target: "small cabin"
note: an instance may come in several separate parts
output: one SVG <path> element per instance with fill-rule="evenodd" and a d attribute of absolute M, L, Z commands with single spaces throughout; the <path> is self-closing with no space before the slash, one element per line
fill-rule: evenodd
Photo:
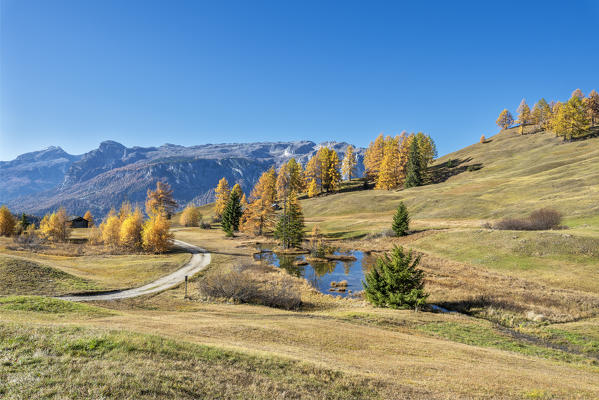
<path fill-rule="evenodd" d="M 88 228 L 89 224 L 88 220 L 87 220 L 82 217 L 78 216 L 74 216 L 69 219 L 70 227 L 73 228 Z"/>

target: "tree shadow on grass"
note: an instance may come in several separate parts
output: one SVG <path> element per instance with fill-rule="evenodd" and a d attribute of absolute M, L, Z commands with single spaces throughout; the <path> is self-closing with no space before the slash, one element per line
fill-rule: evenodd
<path fill-rule="evenodd" d="M 451 177 L 467 171 L 473 172 L 483 168 L 483 164 L 479 163 L 468 164 L 472 161 L 472 158 L 466 158 L 464 159 L 451 159 L 441 164 L 434 166 L 430 168 L 432 183 L 442 183 Z"/>

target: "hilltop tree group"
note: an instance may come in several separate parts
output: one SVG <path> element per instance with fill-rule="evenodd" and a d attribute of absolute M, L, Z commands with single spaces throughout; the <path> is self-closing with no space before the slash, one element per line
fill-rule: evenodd
<path fill-rule="evenodd" d="M 576 89 L 571 95 L 570 99 L 564 103 L 557 101 L 548 102 L 543 98 L 533 105 L 532 111 L 524 98 L 517 109 L 518 114 L 516 122 L 507 109 L 502 111 L 496 122 L 499 127 L 506 129 L 518 123 L 521 135 L 525 133 L 524 127 L 531 125 L 545 131 L 552 131 L 555 135 L 567 140 L 582 138 L 590 134 L 592 127 L 599 123 L 599 94 L 593 89 L 586 98 L 580 89 Z"/>
<path fill-rule="evenodd" d="M 437 155 L 435 143 L 430 136 L 423 133 L 409 134 L 403 133 L 395 137 L 379 135 L 369 146 L 365 153 L 364 162 L 367 178 L 375 183 L 375 189 L 392 189 L 404 186 L 409 187 L 421 185 L 429 181 L 428 168 Z"/>

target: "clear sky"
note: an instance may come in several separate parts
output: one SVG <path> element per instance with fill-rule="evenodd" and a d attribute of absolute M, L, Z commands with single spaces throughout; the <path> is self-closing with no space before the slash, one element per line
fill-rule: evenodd
<path fill-rule="evenodd" d="M 579 86 L 585 93 L 599 88 L 599 1 L 378 1 L 224 1 L 0 0 L 0 160 L 12 159 L 19 154 L 57 144 L 74 155 L 96 148 L 102 140 L 112 139 L 129 146 L 147 146 L 171 143 L 186 145 L 229 142 L 308 140 L 318 141 L 335 140 L 366 146 L 378 133 L 395 134 L 404 130 L 428 132 L 435 140 L 442 155 L 498 132 L 494 122 L 503 107 L 514 111 L 523 96 L 532 105 L 538 98 L 565 99 Z"/>

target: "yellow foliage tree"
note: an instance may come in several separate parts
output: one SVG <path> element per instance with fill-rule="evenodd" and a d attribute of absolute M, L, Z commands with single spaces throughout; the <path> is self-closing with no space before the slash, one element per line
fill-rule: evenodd
<path fill-rule="evenodd" d="M 385 141 L 384 156 L 379 168 L 379 173 L 376 182 L 376 189 L 390 189 L 398 187 L 403 180 L 402 173 L 402 169 L 400 149 L 400 137 L 396 136 L 395 138 L 388 137 Z"/>
<path fill-rule="evenodd" d="M 9 236 L 14 233 L 15 227 L 17 222 L 15 218 L 7 207 L 3 205 L 0 209 L 0 236 Z"/>
<path fill-rule="evenodd" d="M 482 135 L 479 141 L 480 144 L 485 143 L 486 140 L 485 135 Z"/>
<path fill-rule="evenodd" d="M 276 174 L 273 167 L 267 171 L 264 172 L 254 187 L 250 195 L 250 202 L 244 210 L 241 220 L 240 231 L 255 235 L 262 235 L 274 229 L 275 224 L 275 220 L 274 216 L 275 212 L 274 205 L 276 198 Z"/>
<path fill-rule="evenodd" d="M 364 159 L 365 173 L 368 179 L 376 181 L 377 180 L 381 164 L 384 156 L 385 140 L 382 132 L 375 140 L 374 142 L 371 142 L 365 153 Z"/>
<path fill-rule="evenodd" d="M 102 240 L 105 245 L 114 249 L 118 247 L 120 243 L 120 237 L 121 221 L 114 210 L 112 209 L 104 221 L 100 224 L 100 229 L 102 236 Z"/>
<path fill-rule="evenodd" d="M 584 136 L 588 133 L 590 126 L 589 118 L 582 101 L 579 96 L 573 95 L 569 101 L 562 105 L 558 106 L 556 111 L 552 119 L 551 127 L 555 134 L 564 138 L 564 140 L 570 140 L 574 138 L 579 138 Z"/>
<path fill-rule="evenodd" d="M 309 184 L 308 187 L 308 195 L 310 198 L 314 197 L 319 194 L 318 186 L 315 180 L 313 179 L 312 179 Z"/>
<path fill-rule="evenodd" d="M 187 227 L 196 227 L 200 224 L 202 217 L 199 208 L 192 205 L 188 204 L 181 214 L 180 221 L 181 224 Z"/>
<path fill-rule="evenodd" d="M 276 185 L 276 191 L 279 198 L 283 199 L 290 189 L 290 178 L 287 167 L 287 164 L 283 164 L 280 168 L 277 176 Z"/>
<path fill-rule="evenodd" d="M 299 194 L 303 192 L 305 189 L 306 184 L 305 183 L 304 172 L 301 165 L 292 157 L 286 164 L 287 171 L 289 178 L 289 190 Z"/>
<path fill-rule="evenodd" d="M 506 109 L 504 109 L 500 114 L 497 120 L 496 119 L 496 124 L 503 129 L 506 129 L 513 125 L 514 121 L 512 114 Z"/>
<path fill-rule="evenodd" d="M 305 173 L 305 178 L 309 186 L 313 181 L 319 191 L 322 187 L 322 164 L 318 152 L 311 157 L 306 166 Z"/>
<path fill-rule="evenodd" d="M 170 222 L 166 217 L 161 214 L 157 214 L 152 216 L 143 224 L 142 237 L 142 241 L 143 249 L 149 252 L 156 253 L 163 253 L 169 250 L 173 244 L 174 236 L 170 231 Z"/>
<path fill-rule="evenodd" d="M 94 223 L 94 218 L 90 210 L 89 210 L 84 214 L 83 218 L 87 220 L 88 222 L 88 227 L 90 228 L 94 226 L 95 222 Z"/>
<path fill-rule="evenodd" d="M 140 249 L 142 244 L 142 239 L 141 235 L 143 223 L 143 216 L 142 211 L 137 207 L 134 212 L 130 213 L 122 222 L 120 227 L 119 240 L 120 245 L 124 248 L 135 251 Z"/>
<path fill-rule="evenodd" d="M 352 178 L 356 173 L 357 161 L 356 154 L 355 154 L 353 146 L 349 145 L 345 151 L 345 155 L 342 162 L 342 174 L 346 177 L 349 182 Z"/>
<path fill-rule="evenodd" d="M 332 190 L 337 190 L 339 187 L 341 181 L 340 162 L 337 152 L 334 150 L 330 150 L 328 155 L 327 162 L 327 174 L 326 179 L 327 187 L 327 191 Z"/>
<path fill-rule="evenodd" d="M 159 213 L 165 216 L 169 219 L 176 209 L 178 205 L 173 196 L 173 191 L 168 183 L 158 181 L 156 185 L 156 190 L 152 191 L 148 189 L 145 206 L 147 215 L 154 215 Z"/>
<path fill-rule="evenodd" d="M 126 218 L 132 214 L 133 210 L 130 202 L 126 201 L 121 204 L 121 207 L 118 213 L 118 217 L 121 222 L 122 223 Z"/>
<path fill-rule="evenodd" d="M 215 203 L 215 214 L 217 217 L 221 217 L 224 210 L 229 199 L 230 195 L 230 189 L 228 181 L 223 177 L 219 182 L 215 190 L 215 196 L 216 194 Z"/>
<path fill-rule="evenodd" d="M 526 99 L 523 99 L 520 104 L 517 110 L 518 114 L 518 119 L 517 121 L 522 127 L 531 123 L 531 111 L 525 100 Z"/>
<path fill-rule="evenodd" d="M 70 228 L 68 224 L 68 217 L 65 209 L 61 207 L 58 211 L 45 216 L 40 224 L 40 232 L 42 236 L 48 240 L 56 242 L 62 241 L 66 241 L 70 235 Z"/>

